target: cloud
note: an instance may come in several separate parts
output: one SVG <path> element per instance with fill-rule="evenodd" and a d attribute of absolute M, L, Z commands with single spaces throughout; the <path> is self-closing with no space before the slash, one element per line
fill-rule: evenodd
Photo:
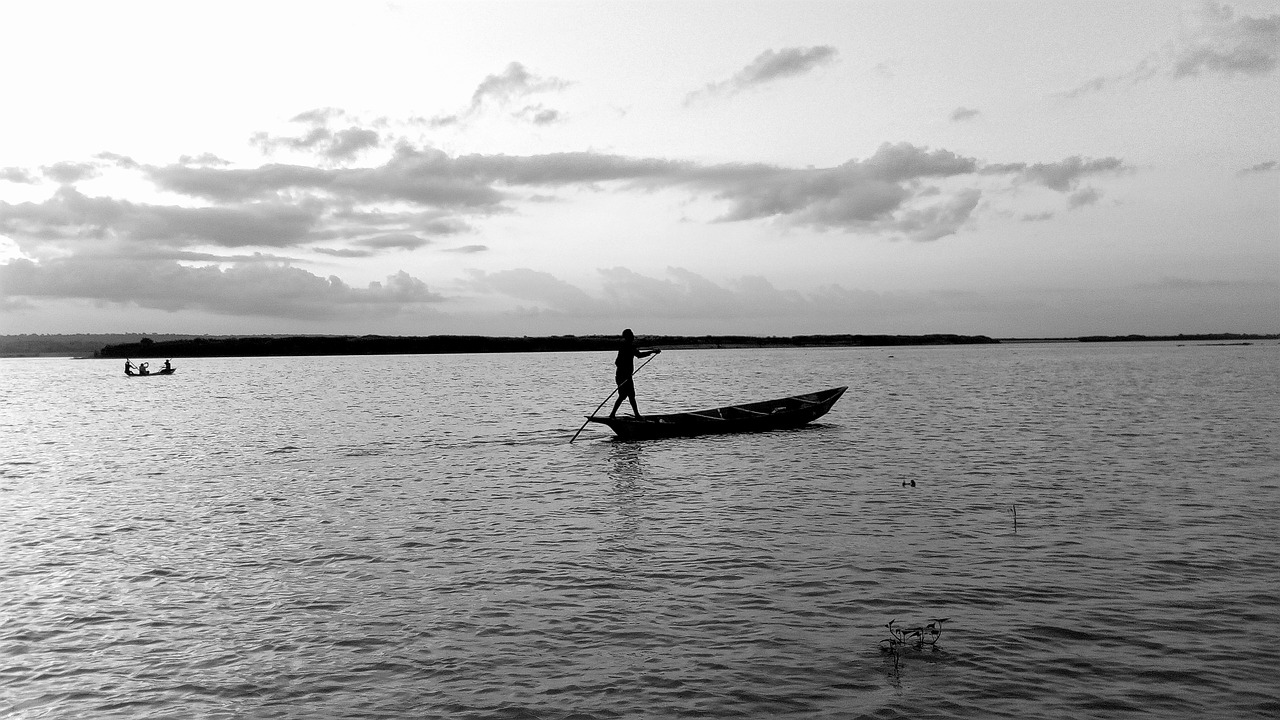
<path fill-rule="evenodd" d="M 1115 174 L 1127 172 L 1131 169 L 1119 158 L 1114 157 L 1096 158 L 1085 158 L 1081 156 L 1071 156 L 1061 161 L 1050 163 L 1012 163 L 988 165 L 982 170 L 987 173 L 1002 174 L 1014 173 L 1022 180 L 1038 184 L 1059 192 L 1068 192 L 1074 190 L 1082 178 L 1103 174 Z"/>
<path fill-rule="evenodd" d="M 472 97 L 472 108 L 477 107 L 487 102 L 505 103 L 516 97 L 522 97 L 535 93 L 562 90 L 570 84 L 566 81 L 555 77 L 546 78 L 533 74 L 520 62 L 511 62 L 502 74 L 492 74 L 486 77 L 475 90 Z"/>
<path fill-rule="evenodd" d="M 255 133 L 249 141 L 266 153 L 272 153 L 281 148 L 294 151 L 309 152 L 331 161 L 348 161 L 354 159 L 364 151 L 380 147 L 382 143 L 382 136 L 373 129 L 353 125 L 346 128 L 335 130 L 329 127 L 330 121 L 346 119 L 346 112 L 335 108 L 322 108 L 301 113 L 291 120 L 307 126 L 304 134 L 293 136 L 273 136 L 264 132 Z"/>
<path fill-rule="evenodd" d="M 1096 203 L 1101 197 L 1101 193 L 1093 187 L 1086 187 L 1078 190 L 1070 194 L 1068 198 L 1068 208 L 1073 210 L 1088 205 Z"/>
<path fill-rule="evenodd" d="M 393 233 L 365 238 L 357 240 L 352 243 L 357 248 L 333 248 L 319 247 L 313 248 L 316 252 L 336 257 L 353 258 L 371 257 L 387 250 L 415 250 L 429 245 L 432 241 L 407 233 Z"/>
<path fill-rule="evenodd" d="M 430 291 L 423 282 L 401 271 L 382 282 L 371 283 L 365 288 L 352 288 L 336 277 L 323 278 L 287 264 L 265 263 L 241 263 L 224 270 L 215 266 L 189 267 L 170 261 L 132 261 L 124 259 L 79 256 L 36 263 L 22 258 L 0 265 L 0 284 L 6 298 L 73 298 L 173 311 L 193 309 L 224 315 L 316 320 L 393 315 L 409 307 L 441 302 L 442 296 Z"/>
<path fill-rule="evenodd" d="M 1273 71 L 1277 65 L 1277 55 L 1280 51 L 1280 14 L 1264 17 L 1236 16 L 1230 6 L 1207 2 L 1203 7 L 1203 22 L 1200 28 L 1174 46 L 1172 53 L 1172 74 L 1176 77 L 1194 76 L 1203 73 L 1261 75 Z"/>
<path fill-rule="evenodd" d="M 271 164 L 253 168 L 194 167 L 180 164 L 145 168 L 145 175 L 161 189 L 217 202 L 237 202 L 264 199 L 288 192 L 307 192 L 327 194 L 357 202 L 397 201 L 431 207 L 482 208 L 497 206 L 506 196 L 486 182 L 454 170 L 455 162 L 440 151 L 414 149 L 402 146 L 388 162 L 380 166 L 357 168 L 320 168 L 302 165 Z"/>
<path fill-rule="evenodd" d="M 377 250 L 388 249 L 413 250 L 428 245 L 430 241 L 411 234 L 389 234 L 363 239 L 356 242 L 357 245 Z"/>
<path fill-rule="evenodd" d="M 0 204 L 0 232 L 16 239 L 21 247 L 39 241 L 89 242 L 111 240 L 142 242 L 174 247 L 206 244 L 227 247 L 265 246 L 285 247 L 299 244 L 313 235 L 319 218 L 316 207 L 301 203 L 264 202 L 215 207 L 191 207 L 145 204 L 104 197 L 90 197 L 64 185 L 48 200 L 42 203 Z"/>
<path fill-rule="evenodd" d="M 946 150 L 932 150 L 907 143 L 885 144 L 870 158 L 849 161 L 835 168 L 789 169 L 767 166 L 724 165 L 681 170 L 689 183 L 712 191 L 718 197 L 730 202 L 730 208 L 719 220 L 729 222 L 776 218 L 788 223 L 858 233 L 898 235 L 917 240 L 936 240 L 959 231 L 976 208 L 983 192 L 976 186 L 942 189 L 925 181 L 959 180 L 979 176 L 1003 176 L 1015 182 L 1032 182 L 1061 193 L 1075 192 L 1083 178 L 1125 172 L 1129 169 L 1119 157 L 1087 158 L 1076 155 L 1054 163 L 1011 163 L 983 165 L 975 158 L 961 156 Z M 1098 197 L 1078 194 L 1074 208 Z"/>
<path fill-rule="evenodd" d="M 554 109 L 546 108 L 540 104 L 527 106 L 515 113 L 513 113 L 513 117 L 523 119 L 535 125 L 550 125 L 561 121 L 563 117 L 561 113 Z"/>
<path fill-rule="evenodd" d="M 34 184 L 38 181 L 35 175 L 23 168 L 13 167 L 0 168 L 0 179 L 19 184 Z"/>
<path fill-rule="evenodd" d="M 956 233 L 967 221 L 982 197 L 982 193 L 979 189 L 968 188 L 960 191 L 950 198 L 938 203 L 906 210 L 893 225 L 897 230 L 916 240 L 931 241 Z"/>
<path fill-rule="evenodd" d="M 396 312 L 397 303 L 426 302 L 439 297 L 402 275 L 360 290 L 347 287 L 337 278 L 320 278 L 292 265 L 298 259 L 278 256 L 280 249 L 301 249 L 301 257 L 368 258 L 395 252 L 421 252 L 437 239 L 472 232 L 475 219 L 516 212 L 561 187 L 613 193 L 682 192 L 707 200 L 714 211 L 705 220 L 723 223 L 759 222 L 867 237 L 937 241 L 973 226 L 988 191 L 1030 182 L 1063 195 L 1065 209 L 1078 209 L 1098 201 L 1102 190 L 1082 183 L 1130 170 L 1120 158 L 1074 156 L 1051 162 L 988 163 L 944 149 L 885 142 L 871 156 L 828 167 L 794 168 L 762 163 L 707 163 L 594 152 L 568 152 L 533 155 L 455 155 L 401 141 L 382 163 L 342 166 L 311 164 L 268 163 L 255 167 L 238 167 L 204 153 L 164 166 L 140 164 L 122 155 L 103 154 L 88 163 L 68 162 L 45 166 L 66 182 L 87 178 L 106 166 L 151 182 L 164 196 L 183 196 L 168 203 L 89 195 L 64 182 L 45 200 L 0 204 L 0 234 L 13 241 L 24 258 L 1 265 L 9 307 L 27 297 L 62 297 L 135 303 L 143 307 L 191 307 L 226 314 L 257 314 L 274 317 L 325 317 L 336 312 Z M 603 273 L 606 291 L 594 299 L 556 278 L 530 270 L 472 275 L 469 289 L 514 297 L 538 312 L 590 315 L 601 302 L 620 318 L 649 301 L 660 302 L 672 318 L 706 307 L 733 317 L 744 308 L 762 314 L 768 308 L 746 305 L 735 284 L 719 285 L 677 269 L 660 279 L 614 269 Z M 299 115 L 306 123 L 346 118 L 339 111 L 326 109 Z M 486 244 L 460 244 L 440 252 L 475 253 L 488 251 Z M 273 304 L 271 292 L 280 293 L 279 310 L 253 309 Z M 798 303 L 795 297 L 769 296 L 774 302 Z M 315 147 L 332 148 L 336 133 Z M 766 288 L 756 287 L 750 297 L 766 297 Z M 30 177 L 21 170 L 8 173 L 19 180 Z"/>
<path fill-rule="evenodd" d="M 1276 170 L 1280 167 L 1280 163 L 1274 160 L 1265 161 L 1249 167 L 1241 169 L 1238 173 L 1240 175 L 1245 175 L 1259 173 L 1263 173 Z"/>
<path fill-rule="evenodd" d="M 594 325 L 623 326 L 638 317 L 652 318 L 671 328 L 686 322 L 711 322 L 725 328 L 736 322 L 756 327 L 761 320 L 779 318 L 794 330 L 812 322 L 829 325 L 832 318 L 857 317 L 873 307 L 878 311 L 903 303 L 901 299 L 889 301 L 874 293 L 856 292 L 833 286 L 824 287 L 808 294 L 777 288 L 762 276 L 745 276 L 718 283 L 685 268 L 669 267 L 662 276 L 645 275 L 621 266 L 599 269 L 600 291 L 593 295 L 548 273 L 527 269 L 493 273 L 472 272 L 471 288 L 533 304 L 521 307 L 521 314 L 590 320 Z M 910 301 L 912 307 L 920 306 L 920 302 Z"/>
<path fill-rule="evenodd" d="M 765 166 L 720 166 L 697 171 L 697 183 L 730 202 L 730 209 L 720 220 L 730 222 L 776 217 L 793 224 L 871 233 L 902 233 L 917 239 L 936 239 L 951 233 L 958 225 L 956 213 L 972 208 L 972 194 L 962 192 L 947 212 L 938 211 L 936 201 L 930 200 L 934 209 L 914 206 L 914 201 L 939 195 L 938 189 L 919 185 L 924 179 L 942 179 L 976 173 L 979 162 L 945 150 L 931 150 L 906 143 L 885 144 L 866 160 L 851 160 L 835 168 L 787 169 Z M 936 228 L 925 227 L 929 217 L 940 223 Z"/>
<path fill-rule="evenodd" d="M 1055 162 L 984 164 L 975 158 L 905 143 L 883 144 L 872 156 L 825 168 L 792 168 L 756 163 L 701 164 L 688 161 L 581 152 L 520 156 L 479 154 L 451 156 L 439 150 L 401 143 L 382 165 L 339 167 L 271 163 L 255 167 L 233 167 L 211 159 L 201 164 L 139 165 L 133 170 L 164 192 L 187 196 L 201 205 L 140 203 L 111 197 L 90 197 L 65 184 L 43 203 L 0 204 L 0 229 L 31 254 L 43 247 L 65 251 L 87 243 L 120 242 L 172 247 L 324 247 L 332 254 L 335 240 L 352 249 L 374 251 L 387 238 L 416 238 L 402 249 L 423 247 L 425 237 L 453 235 L 471 231 L 471 218 L 511 212 L 559 187 L 608 188 L 615 192 L 681 189 L 725 203 L 717 222 L 768 221 L 849 233 L 936 240 L 959 231 L 977 207 L 983 186 L 996 176 L 1013 183 L 1031 182 L 1064 194 L 1077 192 L 1082 179 L 1128 171 L 1121 159 L 1074 156 Z M 75 163 L 62 163 L 68 177 L 82 177 L 90 171 Z M 1097 190 L 1072 197 L 1070 208 L 1096 200 Z"/>
<path fill-rule="evenodd" d="M 321 254 L 342 258 L 365 258 L 372 257 L 379 254 L 372 250 L 348 248 L 330 248 L 318 247 L 313 250 Z"/>
<path fill-rule="evenodd" d="M 473 93 L 470 104 L 467 108 L 457 113 L 434 116 L 428 122 L 429 126 L 436 128 L 460 125 L 484 112 L 487 108 L 505 108 L 516 100 L 536 94 L 560 91 L 572 85 L 569 81 L 554 77 L 544 77 L 531 72 L 522 63 L 512 61 L 502 73 L 485 76 Z M 559 121 L 563 118 L 557 110 L 545 108 L 541 105 L 529 105 L 512 114 L 513 117 L 541 125 L 551 124 Z"/>
<path fill-rule="evenodd" d="M 135 170 L 140 166 L 133 158 L 115 153 L 109 152 L 101 152 L 94 156 L 96 159 L 116 167 L 131 170 Z M 217 162 L 216 158 L 209 154 L 204 154 L 205 162 Z"/>
<path fill-rule="evenodd" d="M 178 163 L 184 165 L 211 166 L 227 167 L 233 164 L 229 161 L 225 160 L 211 153 L 203 153 L 197 156 L 189 156 L 185 155 L 180 157 Z M 130 159 L 131 167 L 140 167 L 137 163 L 133 163 Z"/>
<path fill-rule="evenodd" d="M 536 303 L 544 309 L 577 314 L 587 312 L 596 302 L 582 290 L 545 272 L 523 268 L 492 273 L 488 273 L 476 270 L 470 271 L 467 286 L 478 291 L 497 293 L 523 301 Z"/>
<path fill-rule="evenodd" d="M 777 80 L 805 74 L 817 68 L 835 61 L 838 53 L 833 46 L 816 46 L 805 48 L 787 48 L 777 51 L 770 49 L 760 54 L 749 64 L 729 79 L 708 84 L 703 88 L 690 94 L 686 99 L 686 104 L 705 96 L 732 95 L 750 88 L 773 82 Z"/>
<path fill-rule="evenodd" d="M 43 174 L 47 177 L 61 184 L 68 185 L 98 176 L 100 171 L 97 164 L 85 162 L 60 162 L 42 168 Z"/>
<path fill-rule="evenodd" d="M 790 314 L 802 314 L 810 305 L 801 294 L 777 290 L 762 277 L 741 278 L 722 286 L 683 268 L 668 268 L 665 277 L 650 277 L 619 266 L 598 270 L 602 286 L 599 295 L 593 295 L 549 273 L 525 268 L 492 273 L 471 270 L 465 286 L 475 291 L 499 295 L 529 304 L 519 306 L 522 314 L 551 314 L 563 317 L 607 319 L 619 322 L 640 316 L 674 319 L 691 319 L 709 316 L 722 319 L 735 318 L 747 319 Z"/>
<path fill-rule="evenodd" d="M 1134 84 L 1158 77 L 1177 79 L 1207 75 L 1232 76 L 1236 75 L 1259 76 L 1273 72 L 1280 61 L 1280 14 L 1257 17 L 1236 14 L 1230 6 L 1205 1 L 1201 6 L 1192 29 L 1162 49 L 1143 58 L 1133 69 L 1119 74 L 1098 76 L 1059 96 L 1069 98 L 1100 91 L 1121 84 Z"/>
<path fill-rule="evenodd" d="M 957 122 L 969 120 L 981 114 L 980 111 L 962 106 L 958 108 L 951 113 L 950 118 L 953 122 Z"/>

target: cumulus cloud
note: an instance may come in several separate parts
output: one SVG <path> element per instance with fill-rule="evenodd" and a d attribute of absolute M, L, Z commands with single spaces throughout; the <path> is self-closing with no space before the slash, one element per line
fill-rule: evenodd
<path fill-rule="evenodd" d="M 1061 95 L 1069 98 L 1100 91 L 1119 85 L 1129 85 L 1158 77 L 1177 79 L 1206 75 L 1232 76 L 1236 75 L 1257 76 L 1268 74 L 1275 70 L 1280 59 L 1280 13 L 1259 17 L 1236 14 L 1232 7 L 1206 1 L 1201 5 L 1190 30 L 1158 52 L 1148 55 L 1129 71 L 1096 77 Z"/>
<path fill-rule="evenodd" d="M 745 67 L 726 80 L 710 83 L 703 88 L 690 94 L 686 99 L 686 104 L 701 97 L 736 94 L 749 88 L 808 73 L 819 67 L 834 62 L 838 54 L 836 48 L 829 46 L 815 46 L 806 48 L 798 47 L 764 51 Z"/>
<path fill-rule="evenodd" d="M 950 118 L 954 123 L 971 119 L 980 115 L 980 111 L 962 106 L 958 108 L 951 113 Z"/>

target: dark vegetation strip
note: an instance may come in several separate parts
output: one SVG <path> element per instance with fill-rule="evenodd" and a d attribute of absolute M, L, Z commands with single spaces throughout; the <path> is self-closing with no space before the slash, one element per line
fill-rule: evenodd
<path fill-rule="evenodd" d="M 202 337 L 156 341 L 149 338 L 133 343 L 107 345 L 94 353 L 94 357 L 109 358 L 144 357 L 225 357 L 268 356 L 415 354 L 596 351 L 616 350 L 619 338 L 611 336 L 502 337 L 442 335 L 416 337 L 394 336 L 298 336 Z M 639 340 L 643 346 L 670 349 L 877 346 L 997 343 L 989 337 L 937 334 L 916 336 L 876 335 L 810 335 L 782 337 L 724 336 L 642 336 Z"/>
<path fill-rule="evenodd" d="M 428 353 L 574 351 L 614 350 L 616 336 L 489 337 L 481 336 L 436 336 L 414 337 L 382 336 L 203 336 L 172 334 L 102 333 L 98 334 L 40 334 L 0 335 L 0 357 L 144 357 L 162 355 L 169 357 Z M 988 337 L 947 334 L 915 335 L 806 335 L 786 337 L 727 336 L 647 336 L 641 341 L 665 349 L 728 348 L 881 346 L 1000 343 L 1177 341 L 1243 344 L 1250 340 L 1280 340 L 1280 334 L 1209 334 L 1094 336 L 1071 338 L 1002 338 L 996 341 Z"/>

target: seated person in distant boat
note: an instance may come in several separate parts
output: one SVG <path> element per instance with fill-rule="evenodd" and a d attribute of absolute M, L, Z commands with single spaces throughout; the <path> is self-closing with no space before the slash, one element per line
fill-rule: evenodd
<path fill-rule="evenodd" d="M 149 363 L 143 362 L 138 366 L 138 370 L 140 375 L 148 375 L 149 373 L 148 367 Z"/>
<path fill-rule="evenodd" d="M 171 363 L 169 359 L 166 359 L 163 366 L 163 370 L 166 371 L 172 370 L 172 368 Z"/>
<path fill-rule="evenodd" d="M 125 371 L 126 375 L 132 374 L 136 367 L 130 362 L 132 361 L 128 359 L 126 360 Z"/>
<path fill-rule="evenodd" d="M 660 353 L 659 349 L 640 351 L 634 346 L 634 336 L 631 329 L 624 329 L 622 336 L 622 340 L 615 363 L 616 367 L 615 379 L 618 386 L 618 397 L 609 418 L 615 416 L 624 399 L 629 400 L 635 417 L 640 419 L 632 376 L 634 372 L 633 358 L 643 357 Z"/>

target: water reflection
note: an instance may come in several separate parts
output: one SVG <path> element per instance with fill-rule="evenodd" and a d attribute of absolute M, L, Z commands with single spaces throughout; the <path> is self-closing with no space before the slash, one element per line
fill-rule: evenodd
<path fill-rule="evenodd" d="M 644 459 L 644 443 L 615 441 L 611 443 L 609 476 L 618 490 L 632 490 L 637 482 L 644 479 L 648 473 Z"/>

